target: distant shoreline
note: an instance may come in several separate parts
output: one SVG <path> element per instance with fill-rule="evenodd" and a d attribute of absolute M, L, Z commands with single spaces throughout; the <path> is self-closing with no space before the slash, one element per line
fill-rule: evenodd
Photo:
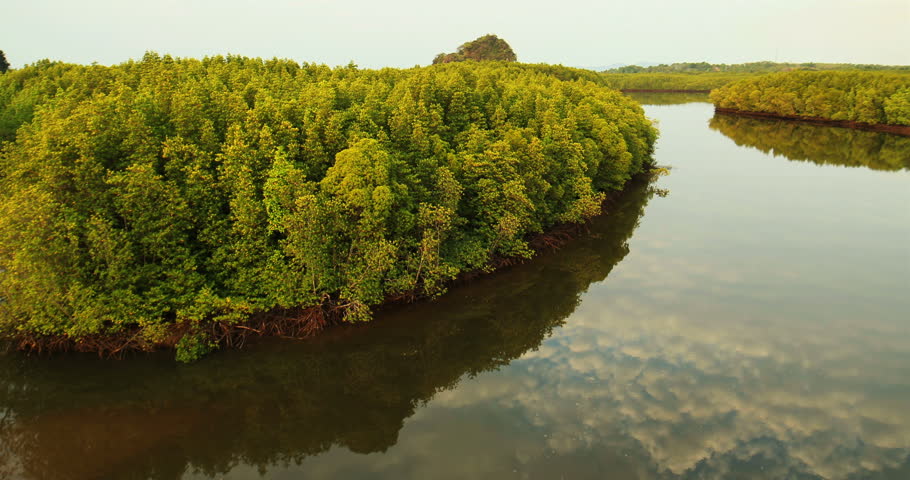
<path fill-rule="evenodd" d="M 879 132 L 890 133 L 905 136 L 910 136 L 910 126 L 883 124 L 870 124 L 861 122 L 842 120 L 833 120 L 820 117 L 816 117 L 792 115 L 784 115 L 765 112 L 760 112 L 746 111 L 728 108 L 715 107 L 715 113 L 734 115 L 757 118 L 789 120 L 814 124 L 840 127 Z"/>

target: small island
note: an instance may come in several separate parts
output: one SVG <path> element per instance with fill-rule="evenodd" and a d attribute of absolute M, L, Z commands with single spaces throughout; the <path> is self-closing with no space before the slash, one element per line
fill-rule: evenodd
<path fill-rule="evenodd" d="M 305 336 L 333 323 L 367 321 L 378 304 L 439 296 L 453 279 L 470 272 L 483 272 L 534 255 L 532 240 L 559 225 L 581 223 L 601 213 L 604 200 L 650 170 L 657 131 L 636 102 L 616 91 L 579 77 L 577 69 L 506 61 L 450 62 L 420 68 L 371 70 L 231 56 L 190 59 L 147 53 L 143 59 L 110 67 L 43 61 L 0 76 L 0 138 L 8 143 L 0 165 L 0 298 L 0 334 L 20 348 L 39 351 L 67 349 L 112 354 L 128 350 L 175 348 L 178 360 L 191 361 L 248 333 Z M 484 60 L 491 46 L 505 44 L 490 36 L 462 45 L 456 56 Z"/>
<path fill-rule="evenodd" d="M 718 112 L 765 117 L 781 118 L 910 135 L 910 72 L 820 72 L 796 71 L 759 76 L 735 82 L 713 91 L 710 96 Z"/>

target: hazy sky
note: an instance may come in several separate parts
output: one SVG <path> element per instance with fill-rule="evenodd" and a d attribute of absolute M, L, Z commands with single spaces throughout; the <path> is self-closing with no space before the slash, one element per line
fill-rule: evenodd
<path fill-rule="evenodd" d="M 521 61 L 593 67 L 622 63 L 696 61 L 731 63 L 763 60 L 901 64 L 910 64 L 910 0 L 627 0 L 621 1 L 549 0 L 462 0 L 450 2 L 411 0 L 362 1 L 358 0 L 0 0 L 3 22 L 0 32 L 0 46 L 14 68 L 45 58 L 84 63 L 113 64 L 142 56 L 147 49 L 183 57 L 230 53 L 268 58 L 275 57 L 339 65 L 353 61 L 363 67 L 428 65 L 437 53 L 454 50 L 459 44 L 492 32 L 509 41 Z"/>

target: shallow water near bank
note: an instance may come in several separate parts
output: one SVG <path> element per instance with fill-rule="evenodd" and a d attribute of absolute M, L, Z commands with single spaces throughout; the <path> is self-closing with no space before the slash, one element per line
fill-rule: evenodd
<path fill-rule="evenodd" d="M 660 125 L 657 162 L 673 169 L 655 185 L 634 184 L 584 237 L 557 251 L 453 289 L 437 301 L 387 309 L 371 324 L 341 328 L 305 342 L 266 339 L 239 351 L 218 352 L 193 365 L 175 365 L 171 355 L 133 356 L 115 363 L 86 356 L 27 357 L 16 353 L 0 357 L 0 478 L 155 478 L 599 478 L 666 479 L 687 478 L 910 478 L 910 199 L 910 172 L 902 160 L 903 138 L 868 132 L 856 137 L 832 127 L 712 120 L 714 107 L 687 96 L 677 105 L 662 94 L 644 108 Z"/>

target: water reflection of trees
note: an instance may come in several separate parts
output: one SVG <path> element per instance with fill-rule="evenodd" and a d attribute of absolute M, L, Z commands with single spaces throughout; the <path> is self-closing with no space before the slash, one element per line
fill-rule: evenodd
<path fill-rule="evenodd" d="M 877 170 L 891 170 L 910 169 L 910 138 L 891 134 L 817 125 L 801 122 L 783 120 L 761 119 L 718 113 L 710 120 L 710 127 L 733 140 L 737 145 L 755 148 L 763 152 L 783 156 L 791 160 L 806 161 L 821 165 L 836 165 L 852 167 L 865 167 Z"/>
<path fill-rule="evenodd" d="M 135 358 L 120 362 L 104 362 L 84 357 L 26 358 L 19 355 L 0 357 L 0 472 L 8 478 L 178 478 L 189 469 L 216 476 L 242 463 L 265 469 L 272 464 L 295 463 L 338 444 L 356 452 L 381 452 L 395 444 L 404 420 L 438 392 L 456 386 L 460 378 L 500 367 L 537 346 L 575 309 L 580 294 L 594 281 L 602 280 L 628 252 L 627 243 L 650 196 L 647 184 L 638 184 L 619 200 L 613 213 L 592 224 L 590 234 L 556 253 L 459 287 L 437 301 L 395 309 L 369 325 L 338 330 L 303 344 L 291 342 L 266 342 L 247 351 L 221 353 L 192 366 L 177 366 L 169 357 Z"/>

